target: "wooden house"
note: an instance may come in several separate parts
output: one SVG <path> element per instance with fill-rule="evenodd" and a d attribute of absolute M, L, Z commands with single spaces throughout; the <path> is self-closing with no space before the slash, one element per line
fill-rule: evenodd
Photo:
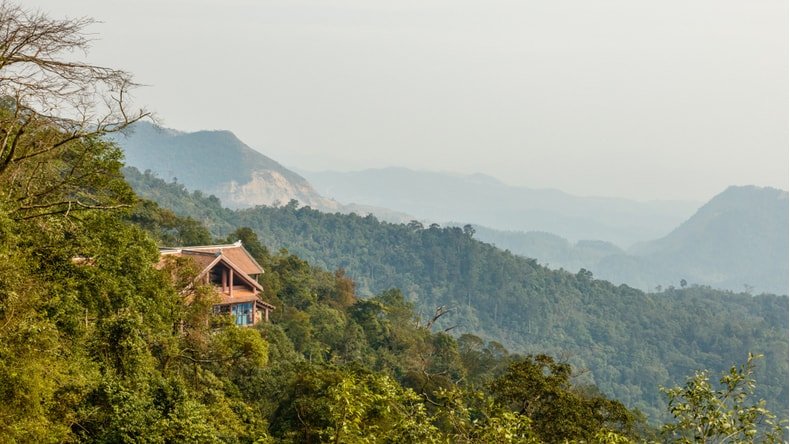
<path fill-rule="evenodd" d="M 200 270 L 195 282 L 213 285 L 220 296 L 220 302 L 214 306 L 214 312 L 218 314 L 224 314 L 232 316 L 236 324 L 242 326 L 251 326 L 261 321 L 268 322 L 270 313 L 275 307 L 261 299 L 262 286 L 257 282 L 257 276 L 265 272 L 262 268 L 242 245 L 240 240 L 235 243 L 226 245 L 215 245 L 169 248 L 160 248 L 160 254 L 163 261 L 169 256 L 188 257 L 194 261 Z"/>

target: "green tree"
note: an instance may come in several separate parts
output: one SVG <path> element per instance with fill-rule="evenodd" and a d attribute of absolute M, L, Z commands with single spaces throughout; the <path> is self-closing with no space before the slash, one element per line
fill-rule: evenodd
<path fill-rule="evenodd" d="M 410 389 L 404 389 L 390 377 L 358 369 L 302 363 L 291 371 L 284 395 L 272 416 L 272 435 L 290 442 L 384 443 L 413 442 L 427 443 L 437 442 L 438 430 L 432 425 L 421 398 Z"/>
<path fill-rule="evenodd" d="M 143 199 L 138 201 L 131 212 L 127 217 L 129 221 L 143 229 L 156 240 L 160 246 L 179 246 L 202 245 L 211 243 L 211 234 L 201 223 L 190 217 L 179 217 L 169 210 L 161 207 L 154 202 Z"/>
<path fill-rule="evenodd" d="M 783 442 L 784 430 L 774 415 L 766 408 L 764 400 L 754 401 L 750 399 L 754 393 L 756 382 L 752 376 L 754 369 L 754 360 L 762 356 L 755 356 L 750 353 L 745 364 L 739 367 L 734 366 L 718 380 L 722 387 L 718 390 L 713 389 L 708 371 L 699 371 L 689 378 L 683 387 L 662 388 L 668 399 L 668 409 L 675 421 L 664 425 L 662 432 L 672 441 L 684 443 L 722 443 Z"/>
<path fill-rule="evenodd" d="M 263 245 L 261 243 L 256 233 L 251 229 L 247 227 L 240 227 L 226 237 L 225 242 L 232 243 L 240 240 L 247 251 L 258 261 L 262 263 L 266 262 L 270 255 L 268 249 Z"/>
<path fill-rule="evenodd" d="M 557 362 L 551 357 L 545 355 L 529 356 L 510 364 L 505 373 L 491 383 L 489 387 L 495 398 L 513 411 L 530 419 L 534 430 L 543 442 L 560 442 L 568 440 L 592 440 L 602 432 L 615 432 L 626 435 L 632 435 L 635 416 L 618 401 L 608 399 L 600 395 L 589 395 L 573 387 L 571 383 L 571 368 L 569 364 Z"/>
<path fill-rule="evenodd" d="M 530 418 L 511 411 L 483 392 L 462 387 L 453 387 L 449 389 L 439 389 L 436 394 L 436 400 L 440 405 L 435 414 L 435 420 L 453 443 L 521 443 L 525 444 L 541 442 L 532 427 Z"/>
<path fill-rule="evenodd" d="M 404 389 L 388 376 L 373 374 L 359 375 L 351 373 L 345 375 L 339 382 L 327 390 L 330 425 L 320 433 L 326 442 L 337 443 L 369 443 L 373 442 L 390 443 L 409 442 L 432 443 L 439 442 L 438 430 L 432 425 L 420 396 L 409 389 Z"/>

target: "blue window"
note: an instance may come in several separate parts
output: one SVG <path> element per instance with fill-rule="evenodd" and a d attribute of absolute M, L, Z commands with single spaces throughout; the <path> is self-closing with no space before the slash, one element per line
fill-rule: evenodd
<path fill-rule="evenodd" d="M 247 303 L 243 303 L 237 304 L 231 306 L 231 314 L 234 316 L 236 325 L 251 325 L 253 322 L 253 305 L 252 301 Z"/>

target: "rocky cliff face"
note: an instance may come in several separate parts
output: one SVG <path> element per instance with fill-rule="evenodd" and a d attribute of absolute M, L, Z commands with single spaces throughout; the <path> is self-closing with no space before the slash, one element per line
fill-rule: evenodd
<path fill-rule="evenodd" d="M 325 211 L 339 211 L 341 206 L 338 202 L 325 198 L 317 193 L 308 182 L 292 182 L 278 171 L 268 170 L 253 171 L 250 181 L 243 183 L 233 180 L 218 185 L 207 191 L 216 196 L 230 208 L 243 208 L 258 205 L 280 205 L 288 203 L 292 199 L 298 200 L 301 205 L 307 205 Z"/>

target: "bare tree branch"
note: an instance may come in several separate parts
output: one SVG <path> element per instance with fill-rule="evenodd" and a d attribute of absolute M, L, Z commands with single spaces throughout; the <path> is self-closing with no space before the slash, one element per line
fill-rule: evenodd
<path fill-rule="evenodd" d="M 432 326 L 443 316 L 453 310 L 452 308 L 448 308 L 443 305 L 437 307 L 435 312 L 430 321 L 427 322 L 424 327 L 429 330 L 431 330 Z"/>
<path fill-rule="evenodd" d="M 129 73 L 117 69 L 90 64 L 79 59 L 79 54 L 86 55 L 92 38 L 84 30 L 95 21 L 89 18 L 53 19 L 44 14 L 3 1 L 0 5 L 0 187 L 6 200 L 17 203 L 9 209 L 11 214 L 24 219 L 88 209 L 110 209 L 127 206 L 118 202 L 117 186 L 114 195 L 108 183 L 117 178 L 120 156 L 115 149 L 99 143 L 101 136 L 124 129 L 135 122 L 151 116 L 145 109 L 130 109 L 129 92 L 137 86 Z"/>

